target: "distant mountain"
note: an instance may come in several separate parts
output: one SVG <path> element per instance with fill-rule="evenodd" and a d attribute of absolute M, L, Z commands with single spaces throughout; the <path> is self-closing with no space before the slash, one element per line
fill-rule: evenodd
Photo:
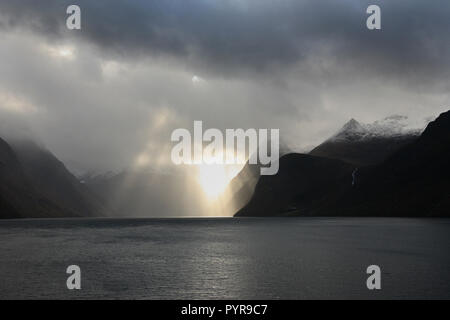
<path fill-rule="evenodd" d="M 76 217 L 99 216 L 107 214 L 106 210 L 98 199 L 68 171 L 62 162 L 46 149 L 33 142 L 28 140 L 14 141 L 10 144 L 1 139 L 0 144 L 0 195 L 2 210 L 0 218 L 65 217 Z"/>
<path fill-rule="evenodd" d="M 199 216 L 207 214 L 202 197 L 202 191 L 199 184 L 189 175 L 179 172 L 166 173 L 142 169 L 144 170 L 132 170 L 126 171 L 116 174 L 111 174 L 87 177 L 83 177 L 83 181 L 87 187 L 94 192 L 95 195 L 101 199 L 113 216 L 144 217 L 168 217 L 191 216 Z"/>
<path fill-rule="evenodd" d="M 450 217 L 450 145 L 450 111 L 440 115 L 435 121 L 431 122 L 420 136 L 391 154 L 383 161 L 375 165 L 363 166 L 357 169 L 354 164 L 312 156 L 293 154 L 280 158 L 280 170 L 278 176 L 264 176 L 259 180 L 252 198 L 244 208 L 237 212 L 236 216 L 279 216 L 290 215 L 339 216 L 413 216 L 417 217 L 440 216 Z M 361 130 L 356 122 L 352 121 L 349 126 L 359 135 L 366 136 L 365 130 Z"/>
<path fill-rule="evenodd" d="M 148 168 L 144 168 L 129 170 L 116 174 L 111 173 L 96 175 L 89 174 L 79 178 L 101 198 L 114 215 L 119 216 L 164 217 L 195 216 L 230 216 L 247 204 L 253 194 L 255 186 L 260 176 L 260 165 L 247 162 L 238 174 L 230 181 L 225 189 L 218 197 L 213 200 L 209 198 L 199 183 L 195 168 L 181 168 L 174 170 L 162 172 Z M 281 144 L 280 153 L 287 152 L 287 147 Z"/>
<path fill-rule="evenodd" d="M 371 124 L 361 124 L 353 118 L 349 121 L 333 136 L 320 145 L 313 149 L 310 154 L 316 156 L 342 160 L 355 165 L 359 166 L 378 163 L 382 161 L 395 151 L 415 140 L 421 133 L 424 128 L 412 128 L 408 126 L 407 117 L 396 115 L 375 122 Z"/>
<path fill-rule="evenodd" d="M 231 216 L 245 205 L 250 200 L 260 173 L 259 165 L 251 165 L 247 163 L 236 177 L 232 179 L 226 188 L 219 197 L 211 202 L 199 183 L 197 175 L 193 169 L 166 172 L 162 172 L 145 168 L 124 171 L 116 174 L 111 173 L 95 175 L 90 174 L 79 177 L 82 182 L 100 198 L 114 216 L 155 217 L 205 216 L 209 215 L 222 216 Z"/>

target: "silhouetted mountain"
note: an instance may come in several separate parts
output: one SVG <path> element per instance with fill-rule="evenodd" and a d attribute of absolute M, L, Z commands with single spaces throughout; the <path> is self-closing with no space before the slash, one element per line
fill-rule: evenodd
<path fill-rule="evenodd" d="M 353 166 L 339 160 L 323 158 L 302 154 L 291 153 L 281 157 L 279 170 L 278 174 L 271 176 L 261 176 L 256 186 L 254 194 L 249 203 L 243 208 L 237 212 L 236 216 L 267 216 L 278 215 L 313 215 L 324 206 L 335 202 L 339 196 L 342 185 L 350 185 L 352 181 L 351 175 L 354 168 Z"/>
<path fill-rule="evenodd" d="M 420 137 L 396 151 L 380 164 L 362 167 L 356 170 L 354 166 L 340 162 L 322 162 L 327 159 L 317 157 L 293 154 L 280 158 L 280 170 L 278 176 L 263 176 L 258 183 L 251 201 L 235 215 L 240 216 L 275 216 L 288 215 L 347 216 L 450 216 L 450 138 L 450 111 L 440 115 L 436 120 L 430 123 Z M 291 212 L 287 212 L 287 208 L 291 208 Z"/>
<path fill-rule="evenodd" d="M 15 141 L 10 145 L 1 139 L 0 148 L 0 196 L 3 209 L 0 218 L 37 217 L 77 217 L 98 216 L 106 214 L 104 207 L 90 192 L 84 185 L 80 183 L 52 153 L 31 141 Z"/>
<path fill-rule="evenodd" d="M 29 180 L 42 194 L 60 207 L 70 212 L 74 216 L 82 216 L 86 217 L 93 216 L 102 216 L 108 214 L 100 201 L 89 191 L 87 187 L 78 180 L 65 166 L 62 162 L 55 157 L 52 153 L 36 143 L 30 140 L 23 140 L 21 141 L 13 141 L 11 144 L 23 167 L 26 175 Z"/>
<path fill-rule="evenodd" d="M 384 160 L 391 154 L 402 147 L 414 141 L 421 134 L 421 129 L 408 129 L 405 122 L 407 118 L 402 116 L 392 116 L 370 124 L 362 124 L 353 119 L 346 123 L 339 132 L 312 150 L 310 154 L 316 156 L 342 160 L 360 166 L 379 163 Z"/>
<path fill-rule="evenodd" d="M 11 147 L 4 140 L 0 139 L 0 218 L 42 217 L 55 217 L 64 216 L 66 213 L 54 203 L 42 195 L 30 182 L 27 178 L 22 166 L 17 156 Z"/>
<path fill-rule="evenodd" d="M 429 124 L 421 136 L 417 140 L 394 153 L 385 161 L 378 165 L 361 169 L 358 173 L 356 186 L 350 190 L 340 203 L 343 213 L 354 215 L 407 216 L 450 216 L 449 198 L 450 194 L 450 111 L 442 114 L 434 121 Z"/>
<path fill-rule="evenodd" d="M 227 187 L 227 191 L 225 192 L 229 197 L 226 207 L 227 211 L 231 211 L 225 215 L 232 215 L 236 212 L 243 208 L 250 200 L 253 195 L 256 185 L 260 177 L 261 168 L 261 164 L 251 164 L 247 161 L 246 163 L 239 173 L 232 179 Z M 280 142 L 279 149 L 279 156 L 281 157 L 291 152 L 289 148 L 282 142 Z M 258 148 L 255 152 L 259 152 Z M 270 141 L 267 142 L 270 144 Z"/>
<path fill-rule="evenodd" d="M 238 174 L 232 179 L 227 187 L 227 192 L 226 192 L 229 196 L 227 203 L 227 208 L 230 212 L 228 213 L 231 215 L 239 210 L 245 206 L 250 200 L 254 192 L 255 187 L 259 179 L 260 175 L 260 165 L 256 164 L 249 164 L 247 160 L 247 162 Z"/>

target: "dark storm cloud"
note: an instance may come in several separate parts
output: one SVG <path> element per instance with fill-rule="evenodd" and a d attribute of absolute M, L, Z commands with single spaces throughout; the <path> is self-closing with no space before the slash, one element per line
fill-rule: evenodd
<path fill-rule="evenodd" d="M 198 0 L 135 1 L 39 1 L 28 0 L 24 1 L 3 1 L 0 5 L 0 12 L 6 17 L 2 22 L 3 27 L 25 26 L 50 37 L 75 37 L 87 40 L 105 49 L 104 53 L 119 55 L 126 59 L 133 59 L 137 56 L 154 55 L 170 55 L 196 67 L 202 67 L 214 72 L 230 72 L 239 70 L 266 70 L 272 67 L 289 66 L 323 50 L 343 63 L 350 63 L 355 66 L 387 72 L 443 72 L 442 65 L 448 63 L 450 48 L 450 2 L 437 0 L 432 3 L 422 0 L 376 1 L 325 0 L 307 1 L 282 0 L 278 1 L 258 0 L 242 1 L 238 0 L 222 1 Z M 64 15 L 66 7 L 73 2 L 81 6 L 83 17 L 83 30 L 78 35 L 66 30 Z M 365 11 L 369 4 L 379 4 L 382 9 L 382 31 L 369 31 L 365 26 L 366 15 Z"/>
<path fill-rule="evenodd" d="M 143 1 L 129 0 L 45 0 L 0 1 L 0 137 L 5 130 L 5 121 L 16 133 L 26 126 L 64 161 L 81 170 L 101 170 L 127 167 L 142 155 L 170 155 L 170 132 L 177 127 L 191 128 L 193 120 L 203 120 L 207 128 L 280 128 L 282 136 L 294 147 L 320 143 L 336 131 L 344 122 L 353 117 L 364 122 L 370 122 L 395 113 L 418 117 L 435 116 L 450 105 L 450 2 L 446 0 L 385 0 L 174 0 Z M 382 10 L 382 31 L 369 31 L 366 27 L 366 9 L 369 4 L 379 4 Z M 82 10 L 82 31 L 71 31 L 66 28 L 66 7 L 71 4 L 79 4 Z M 14 118 L 27 124 L 16 125 Z"/>

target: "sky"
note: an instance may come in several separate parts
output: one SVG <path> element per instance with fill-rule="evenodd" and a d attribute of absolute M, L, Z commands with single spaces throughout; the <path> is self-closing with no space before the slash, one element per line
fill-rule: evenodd
<path fill-rule="evenodd" d="M 435 116 L 450 108 L 450 2 L 446 0 L 359 1 L 355 0 L 223 0 L 105 1 L 24 0 L 0 2 L 0 131 L 2 135 L 30 135 L 44 144 L 75 172 L 118 170 L 138 164 L 161 167 L 170 162 L 171 132 L 176 128 L 192 129 L 194 120 L 202 120 L 205 128 L 278 128 L 284 144 L 295 151 L 318 144 L 334 133 L 351 117 L 367 123 L 395 114 L 407 115 L 414 121 Z M 66 9 L 72 3 L 81 7 L 82 30 L 66 29 Z M 371 3 L 381 7 L 381 30 L 368 30 L 366 9 Z"/>

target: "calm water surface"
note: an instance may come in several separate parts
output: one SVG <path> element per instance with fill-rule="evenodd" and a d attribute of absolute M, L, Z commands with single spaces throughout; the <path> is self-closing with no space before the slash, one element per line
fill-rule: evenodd
<path fill-rule="evenodd" d="M 0 221 L 0 299 L 21 298 L 51 298 L 78 299 L 82 298 L 169 299 L 295 299 L 402 298 L 450 298 L 450 220 L 433 219 L 345 218 L 225 219 L 105 219 Z M 375 292 L 366 289 L 366 267 L 372 264 L 378 264 L 382 270 L 382 290 Z M 80 265 L 82 272 L 82 289 L 78 291 L 67 291 L 65 269 L 72 264 Z"/>

